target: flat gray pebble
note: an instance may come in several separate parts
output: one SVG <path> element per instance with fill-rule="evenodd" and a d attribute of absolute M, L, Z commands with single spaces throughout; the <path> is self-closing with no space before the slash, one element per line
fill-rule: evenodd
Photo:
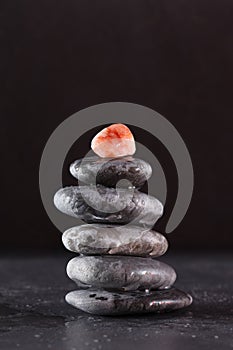
<path fill-rule="evenodd" d="M 159 233 L 139 226 L 127 225 L 123 226 L 98 224 L 83 224 L 85 225 L 76 226 L 69 229 L 63 233 L 62 240 L 65 247 L 69 250 L 76 252 L 80 254 L 89 255 L 107 254 L 112 255 L 129 255 L 147 257 L 145 256 L 157 257 L 163 255 L 166 251 L 168 247 L 168 243 L 165 237 Z"/>
<path fill-rule="evenodd" d="M 76 160 L 70 167 L 70 171 L 73 176 L 79 180 L 87 184 L 100 184 L 109 187 L 115 187 L 119 180 L 125 179 L 129 181 L 131 185 L 139 188 L 151 177 L 152 171 L 150 164 L 140 159 L 134 158 L 130 156 L 118 158 L 102 158 L 94 156 L 95 157 L 87 157 L 83 159 Z"/>
<path fill-rule="evenodd" d="M 57 208 L 58 209 L 65 214 L 79 218 L 88 223 L 122 224 L 126 224 L 130 222 L 137 225 L 141 225 L 147 227 L 153 227 L 155 223 L 161 216 L 163 212 L 163 206 L 160 201 L 153 197 L 145 194 L 135 189 L 115 189 L 97 185 L 96 187 L 82 186 L 72 186 L 63 188 L 57 191 L 54 197 L 54 203 Z"/>
<path fill-rule="evenodd" d="M 76 257 L 69 261 L 67 268 L 67 273 L 70 278 L 75 281 L 79 287 L 89 287 L 108 288 L 127 291 L 128 290 L 135 290 L 139 289 L 143 290 L 150 289 L 165 289 L 171 287 L 174 283 L 176 279 L 176 274 L 174 269 L 170 266 L 157 260 L 151 258 L 116 256 L 84 256 Z"/>
<path fill-rule="evenodd" d="M 149 313 L 160 313 L 180 309 L 189 306 L 192 302 L 192 297 L 188 294 L 175 288 L 170 288 L 172 289 L 157 291 L 151 291 L 148 293 L 140 291 L 130 292 L 120 292 L 94 289 L 73 291 L 66 295 L 66 301 L 71 305 L 81 310 L 92 314 L 109 316 L 114 315 Z"/>

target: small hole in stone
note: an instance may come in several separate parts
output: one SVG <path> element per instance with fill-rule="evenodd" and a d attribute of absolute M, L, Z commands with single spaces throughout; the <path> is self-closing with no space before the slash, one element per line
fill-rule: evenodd
<path fill-rule="evenodd" d="M 96 294 L 90 294 L 90 295 L 88 296 L 92 298 L 96 296 Z"/>
<path fill-rule="evenodd" d="M 108 300 L 108 298 L 104 297 L 97 297 L 94 299 L 99 300 Z"/>

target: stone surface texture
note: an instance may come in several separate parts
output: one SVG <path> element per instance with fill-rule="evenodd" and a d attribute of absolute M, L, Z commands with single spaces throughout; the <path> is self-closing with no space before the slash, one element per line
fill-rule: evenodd
<path fill-rule="evenodd" d="M 174 269 L 168 265 L 155 259 L 138 257 L 116 256 L 82 256 L 71 259 L 67 266 L 67 273 L 70 278 L 75 281 L 78 286 L 83 287 L 110 288 L 112 289 L 128 291 L 129 290 L 135 290 L 139 289 L 143 290 L 148 289 L 165 289 L 172 286 L 176 279 L 176 274 Z"/>
<path fill-rule="evenodd" d="M 66 301 L 73 306 L 78 308 L 86 312 L 93 314 L 109 316 L 110 315 L 121 315 L 128 314 L 128 315 L 140 313 L 152 313 L 150 312 L 158 313 L 167 312 L 189 306 L 192 302 L 192 297 L 188 294 L 172 287 L 171 289 L 159 291 L 151 291 L 147 293 L 139 291 L 131 292 L 121 292 L 91 289 L 87 290 L 72 291 L 66 295 Z"/>
<path fill-rule="evenodd" d="M 147 195 L 135 189 L 119 189 L 109 188 L 99 185 L 95 187 L 83 186 L 72 186 L 63 188 L 57 191 L 54 197 L 54 204 L 61 212 L 81 219 L 88 223 L 123 224 L 131 222 L 139 225 L 152 227 L 161 216 L 163 212 L 163 206 L 161 202 L 155 198 Z"/>
<path fill-rule="evenodd" d="M 86 224 L 73 227 L 65 231 L 62 236 L 62 240 L 65 247 L 69 250 L 86 255 L 106 254 L 113 255 L 129 255 L 147 257 L 145 256 L 157 257 L 163 255 L 166 251 L 168 247 L 168 243 L 165 237 L 159 233 L 139 226 L 124 225 L 122 226 L 98 224 Z"/>
<path fill-rule="evenodd" d="M 131 155 L 135 154 L 136 148 L 135 143 L 133 135 L 130 130 L 126 125 L 118 123 L 120 124 L 113 124 L 103 129 L 92 139 L 91 144 L 92 149 L 98 156 L 106 158 L 107 157 L 115 157 Z"/>
<path fill-rule="evenodd" d="M 115 158 L 108 158 L 104 159 L 97 157 L 89 157 L 82 159 L 77 160 L 71 164 L 70 169 L 71 174 L 80 181 L 86 184 L 100 184 L 109 187 L 115 187 L 117 183 L 121 180 L 128 180 L 132 186 L 139 188 L 143 186 L 145 182 L 151 177 L 152 171 L 150 164 L 140 159 L 135 158 L 128 156 L 129 157 Z"/>

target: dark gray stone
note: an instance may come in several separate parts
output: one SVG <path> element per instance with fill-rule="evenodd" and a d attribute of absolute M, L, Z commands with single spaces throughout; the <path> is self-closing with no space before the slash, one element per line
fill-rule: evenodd
<path fill-rule="evenodd" d="M 127 291 L 127 290 L 164 289 L 172 286 L 176 279 L 176 274 L 173 268 L 166 264 L 154 259 L 137 257 L 115 256 L 109 256 L 84 256 L 76 257 L 69 261 L 67 268 L 67 273 L 70 278 L 75 281 L 79 287 L 87 287 L 108 288 Z"/>
<path fill-rule="evenodd" d="M 69 229 L 64 232 L 62 238 L 63 243 L 67 249 L 85 255 L 107 254 L 114 255 L 123 255 L 146 256 L 157 257 L 162 255 L 166 252 L 168 245 L 166 238 L 159 233 L 139 226 L 135 226 L 127 225 L 123 226 L 98 224 L 86 224 L 84 225 L 76 226 Z"/>
<path fill-rule="evenodd" d="M 99 185 L 95 187 L 83 186 L 73 186 L 60 189 L 54 196 L 54 203 L 57 208 L 64 213 L 81 219 L 88 223 L 125 224 L 130 222 L 139 225 L 152 227 L 162 214 L 163 212 L 163 206 L 161 202 L 155 198 L 147 195 L 135 189 L 119 189 L 109 188 Z"/>
<path fill-rule="evenodd" d="M 66 301 L 73 306 L 81 310 L 92 314 L 101 315 L 119 315 L 128 314 L 151 313 L 153 312 L 158 313 L 166 312 L 186 307 L 192 303 L 192 297 L 184 292 L 174 288 L 166 290 L 145 292 L 140 291 L 130 292 L 119 292 L 103 290 L 95 290 L 97 289 L 72 291 L 66 295 Z"/>
<path fill-rule="evenodd" d="M 127 179 L 132 185 L 139 188 L 151 177 L 152 171 L 151 165 L 141 159 L 137 159 L 129 156 L 128 157 L 114 158 L 110 158 L 88 157 L 84 159 L 77 160 L 71 164 L 70 169 L 71 174 L 76 178 L 81 181 L 87 184 L 100 184 L 109 187 L 115 187 L 118 181 L 123 179 Z"/>

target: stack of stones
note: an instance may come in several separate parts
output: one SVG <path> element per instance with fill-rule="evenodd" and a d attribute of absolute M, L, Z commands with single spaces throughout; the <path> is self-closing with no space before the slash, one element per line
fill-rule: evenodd
<path fill-rule="evenodd" d="M 138 191 L 150 177 L 152 172 L 151 167 L 147 162 L 132 157 L 135 151 L 135 143 L 132 134 L 124 124 L 113 124 L 96 135 L 92 142 L 92 148 L 98 156 L 90 157 L 76 161 L 70 167 L 71 174 L 86 185 L 73 186 L 60 189 L 55 195 L 54 200 L 55 206 L 61 211 L 69 215 L 82 219 L 86 224 L 73 227 L 64 232 L 62 239 L 66 248 L 79 254 L 67 264 L 67 275 L 76 282 L 78 289 L 67 294 L 66 301 L 75 307 L 89 313 L 101 315 L 114 315 L 168 311 L 185 307 L 191 304 L 192 300 L 191 296 L 173 287 L 176 277 L 174 269 L 168 265 L 155 259 L 165 253 L 168 247 L 167 239 L 161 234 L 150 229 L 163 213 L 163 205 L 155 198 Z"/>

